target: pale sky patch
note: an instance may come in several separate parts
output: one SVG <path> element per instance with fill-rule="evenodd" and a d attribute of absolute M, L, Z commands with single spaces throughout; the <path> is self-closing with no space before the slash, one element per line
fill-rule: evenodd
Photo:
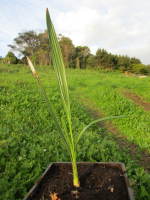
<path fill-rule="evenodd" d="M 39 32 L 39 30 L 45 31 L 46 27 L 46 8 L 48 7 L 57 34 L 61 34 L 70 38 L 75 46 L 88 46 L 94 55 L 99 48 L 105 48 L 109 53 L 121 55 L 127 55 L 130 57 L 135 57 L 140 59 L 143 64 L 150 64 L 150 58 L 149 54 L 150 46 L 150 11 L 149 13 L 150 4 L 149 0 L 108 0 L 103 1 L 91 0 L 57 0 L 53 1 L 43 0 L 42 1 L 38 0 L 1 0 L 0 13 L 0 56 L 5 57 L 9 49 L 8 44 L 13 44 L 13 39 L 18 36 L 19 31 L 20 32 L 33 30 Z"/>

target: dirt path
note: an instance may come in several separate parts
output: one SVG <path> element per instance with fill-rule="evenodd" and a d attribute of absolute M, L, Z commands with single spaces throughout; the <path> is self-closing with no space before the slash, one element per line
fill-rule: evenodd
<path fill-rule="evenodd" d="M 137 94 L 128 92 L 123 92 L 123 95 L 128 98 L 135 102 L 136 103 L 140 106 L 145 107 L 143 108 L 147 111 L 150 111 L 150 103 L 145 100 L 142 100 Z"/>
<path fill-rule="evenodd" d="M 106 130 L 114 135 L 114 138 L 117 145 L 119 145 L 119 149 L 123 151 L 125 146 L 126 147 L 129 149 L 129 153 L 131 156 L 131 158 L 136 158 L 137 154 L 140 158 L 138 158 L 137 163 L 142 166 L 145 167 L 146 171 L 150 172 L 150 155 L 146 150 L 144 151 L 137 151 L 138 146 L 130 143 L 126 140 L 126 137 L 124 137 L 120 134 L 118 129 L 114 127 L 113 126 L 112 122 L 110 121 L 109 120 L 109 124 L 107 120 L 107 124 L 106 122 L 99 122 L 98 124 L 104 131 Z M 97 109 L 96 106 L 94 106 L 93 102 L 92 102 L 88 100 L 82 100 L 82 104 L 92 116 L 96 119 L 104 117 L 106 117 L 104 113 Z"/>

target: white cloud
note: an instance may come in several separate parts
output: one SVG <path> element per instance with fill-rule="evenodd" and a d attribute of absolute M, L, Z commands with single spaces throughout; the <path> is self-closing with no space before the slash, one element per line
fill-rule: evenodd
<path fill-rule="evenodd" d="M 13 39 L 17 36 L 19 32 L 31 30 L 46 29 L 45 11 L 47 6 L 48 7 L 57 33 L 61 33 L 68 37 L 70 37 L 75 45 L 88 46 L 94 54 L 98 48 L 103 48 L 112 53 L 127 55 L 131 57 L 135 56 L 141 60 L 143 64 L 150 64 L 150 59 L 148 54 L 150 43 L 150 20 L 149 22 L 150 14 L 149 10 L 150 4 L 150 0 L 139 1 L 141 0 L 107 0 L 103 1 L 91 0 L 56 0 L 52 2 L 45 0 L 42 1 L 38 0 L 21 0 L 23 1 L 16 0 L 8 1 L 6 0 L 1 3 L 0 12 L 0 19 L 1 17 L 0 25 L 1 29 L 0 34 L 0 55 L 5 56 L 8 50 L 7 44 L 13 44 Z"/>
<path fill-rule="evenodd" d="M 130 56 L 131 57 L 135 57 L 141 60 L 141 61 L 144 60 L 143 64 L 148 64 L 150 63 L 149 54 L 150 50 L 150 46 L 146 45 L 145 46 L 137 48 L 131 47 L 133 48 L 128 49 L 130 48 L 124 48 L 114 49 L 116 50 L 111 49 L 111 52 L 115 54 L 122 55 L 126 55 L 126 54 Z M 128 54 L 126 53 L 127 51 L 128 53 Z"/>
<path fill-rule="evenodd" d="M 65 35 L 70 37 L 75 45 L 86 45 L 89 43 L 90 45 L 91 41 L 93 44 L 93 36 L 91 38 L 91 33 L 93 34 L 93 30 L 95 27 L 96 23 L 98 23 L 100 16 L 101 15 L 97 12 L 99 11 L 83 8 L 78 11 L 69 12 L 65 13 L 60 13 L 57 17 L 55 23 L 56 30 L 59 30 L 59 32 Z"/>

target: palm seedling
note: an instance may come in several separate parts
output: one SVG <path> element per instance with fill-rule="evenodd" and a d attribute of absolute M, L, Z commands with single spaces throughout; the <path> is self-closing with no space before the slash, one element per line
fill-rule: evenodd
<path fill-rule="evenodd" d="M 66 121 L 62 119 L 61 122 L 64 128 L 64 130 L 61 129 L 60 122 L 58 121 L 56 116 L 53 110 L 51 103 L 50 103 L 44 90 L 37 74 L 29 58 L 27 56 L 28 63 L 33 73 L 33 74 L 37 81 L 47 104 L 52 117 L 54 121 L 58 131 L 61 135 L 68 151 L 69 151 L 70 156 L 72 164 L 73 176 L 73 185 L 77 187 L 81 186 L 80 185 L 77 168 L 76 159 L 76 148 L 79 141 L 82 135 L 88 127 L 89 127 L 95 123 L 106 120 L 111 119 L 124 117 L 128 117 L 126 116 L 121 116 L 109 117 L 96 120 L 91 123 L 83 128 L 84 129 L 80 132 L 76 141 L 74 141 L 71 123 L 71 115 L 70 104 L 68 88 L 65 70 L 63 59 L 61 51 L 55 31 L 54 27 L 51 20 L 48 9 L 46 11 L 46 20 L 49 39 L 51 50 L 53 65 L 54 69 L 56 73 L 58 83 L 60 91 L 61 97 L 63 103 L 63 107 L 67 117 Z M 68 132 L 67 125 L 69 126 L 69 130 Z"/>

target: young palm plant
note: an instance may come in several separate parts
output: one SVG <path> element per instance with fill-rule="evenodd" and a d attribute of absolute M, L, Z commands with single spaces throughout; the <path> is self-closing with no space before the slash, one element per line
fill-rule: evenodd
<path fill-rule="evenodd" d="M 117 118 L 127 117 L 129 116 L 121 116 L 109 117 L 96 120 L 91 123 L 83 128 L 83 129 L 80 133 L 75 143 L 73 136 L 71 122 L 71 115 L 70 104 L 68 88 L 65 70 L 63 59 L 61 51 L 55 31 L 54 27 L 51 20 L 48 9 L 46 11 L 46 20 L 49 39 L 51 50 L 53 65 L 57 78 L 63 105 L 67 118 L 67 123 L 66 121 L 62 119 L 61 121 L 64 128 L 64 131 L 61 129 L 60 122 L 58 121 L 51 104 L 49 101 L 40 81 L 38 76 L 29 58 L 27 56 L 28 63 L 34 76 L 35 77 L 43 95 L 47 104 L 52 117 L 54 121 L 58 131 L 61 135 L 66 146 L 69 152 L 72 164 L 73 176 L 73 185 L 77 187 L 81 186 L 80 185 L 77 168 L 76 159 L 76 148 L 79 141 L 82 135 L 85 131 L 88 128 L 92 125 L 100 121 Z M 67 125 L 69 126 L 69 130 L 68 132 Z"/>

